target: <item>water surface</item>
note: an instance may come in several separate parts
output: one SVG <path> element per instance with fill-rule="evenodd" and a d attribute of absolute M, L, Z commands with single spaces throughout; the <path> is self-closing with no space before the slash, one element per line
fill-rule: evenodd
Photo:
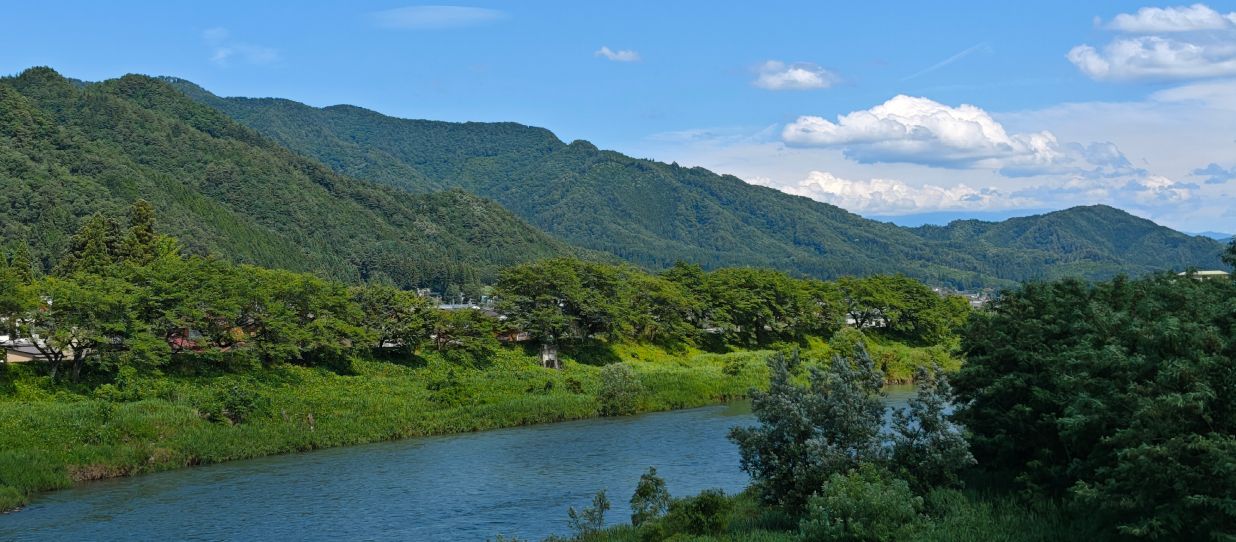
<path fill-rule="evenodd" d="M 0 516 L 0 540 L 484 540 L 501 534 L 531 541 L 567 532 L 566 508 L 587 506 L 594 492 L 605 488 L 614 506 L 606 518 L 613 524 L 629 520 L 628 500 L 641 473 L 655 465 L 673 495 L 685 496 L 713 487 L 736 493 L 748 485 L 748 476 L 739 470 L 737 448 L 725 438 L 729 427 L 754 423 L 747 403 L 735 404 L 620 418 L 587 420 L 449 436 L 420 438 L 249 460 L 92 483 L 43 495 L 21 512 Z M 888 403 L 902 404 L 909 391 L 904 387 L 891 389 Z"/>

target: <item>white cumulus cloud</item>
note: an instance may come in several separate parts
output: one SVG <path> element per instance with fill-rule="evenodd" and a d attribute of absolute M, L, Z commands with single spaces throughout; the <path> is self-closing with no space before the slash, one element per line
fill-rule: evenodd
<path fill-rule="evenodd" d="M 899 95 L 875 107 L 839 116 L 835 122 L 816 116 L 802 116 L 784 128 L 782 138 L 791 145 L 841 148 L 846 156 L 861 163 L 902 162 L 944 167 L 1002 167 L 1016 164 L 1025 166 L 1054 164 L 1064 154 L 1054 135 L 1049 132 L 1011 134 L 985 111 L 973 105 L 951 107 L 926 98 Z"/>
<path fill-rule="evenodd" d="M 594 56 L 603 57 L 609 60 L 617 62 L 636 62 L 642 59 L 635 50 L 613 50 L 606 46 L 602 46 L 600 49 L 594 52 Z"/>
<path fill-rule="evenodd" d="M 913 186 L 898 180 L 885 179 L 853 180 L 845 179 L 824 171 L 811 171 L 804 180 L 793 186 L 776 187 L 785 192 L 832 204 L 860 214 L 888 214 L 893 215 L 917 212 L 944 210 L 981 210 L 1004 209 L 1028 204 L 1029 200 L 1011 197 L 994 188 L 975 188 L 962 184 L 947 187 L 928 184 Z M 755 184 L 770 184 L 757 179 Z"/>
<path fill-rule="evenodd" d="M 762 64 L 757 71 L 757 78 L 751 83 L 757 87 L 772 90 L 807 90 L 828 88 L 834 84 L 838 79 L 836 75 L 817 65 L 809 63 L 798 63 L 788 64 L 782 61 L 770 60 Z"/>
<path fill-rule="evenodd" d="M 1100 50 L 1088 45 L 1079 45 L 1068 52 L 1067 58 L 1085 74 L 1093 79 L 1114 81 L 1148 79 L 1192 79 L 1236 75 L 1236 40 L 1199 42 L 1185 41 L 1157 36 L 1141 36 L 1133 38 L 1120 38 L 1109 43 Z"/>
<path fill-rule="evenodd" d="M 1202 4 L 1165 8 L 1145 7 L 1132 14 L 1118 14 L 1105 28 L 1133 35 L 1117 37 L 1101 47 L 1084 44 L 1072 48 L 1065 57 L 1083 73 L 1098 81 L 1165 80 L 1198 79 L 1236 75 L 1236 13 L 1222 14 Z"/>
<path fill-rule="evenodd" d="M 1162 8 L 1156 7 L 1143 7 L 1133 14 L 1119 14 L 1106 26 L 1111 29 L 1124 32 L 1145 34 L 1175 32 L 1185 32 L 1205 30 L 1216 30 L 1236 28 L 1236 13 L 1223 14 L 1203 4 L 1198 3 L 1191 6 L 1179 6 Z"/>

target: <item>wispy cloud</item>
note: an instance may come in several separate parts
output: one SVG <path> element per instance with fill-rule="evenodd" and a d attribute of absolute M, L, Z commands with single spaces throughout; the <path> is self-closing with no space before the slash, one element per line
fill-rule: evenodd
<path fill-rule="evenodd" d="M 1232 180 L 1236 180 L 1236 166 L 1229 169 L 1224 168 L 1216 163 L 1213 162 L 1204 168 L 1199 168 L 1192 171 L 1193 176 L 1206 178 L 1204 182 L 1207 184 L 1223 184 Z"/>
<path fill-rule="evenodd" d="M 757 71 L 759 76 L 751 83 L 756 87 L 772 90 L 808 90 L 828 88 L 834 84 L 839 78 L 831 72 L 815 64 L 803 62 L 790 64 L 780 61 L 770 60 L 760 65 Z"/>
<path fill-rule="evenodd" d="M 849 180 L 828 172 L 813 170 L 808 173 L 807 177 L 795 185 L 785 186 L 772 186 L 785 192 L 832 204 L 854 212 L 866 214 L 900 214 L 929 211 L 956 210 L 987 210 L 1023 207 L 1033 201 L 1027 198 L 1012 196 L 994 187 L 973 188 L 965 184 L 946 186 L 926 184 L 916 186 L 894 179 Z M 757 178 L 753 184 L 769 184 Z"/>
<path fill-rule="evenodd" d="M 226 28 L 216 27 L 205 30 L 202 35 L 205 42 L 211 49 L 210 61 L 217 65 L 225 67 L 236 61 L 257 65 L 264 65 L 276 62 L 281 58 L 278 50 L 270 47 L 234 40 Z"/>
<path fill-rule="evenodd" d="M 1236 28 L 1236 12 L 1223 14 L 1203 4 L 1198 3 L 1191 6 L 1179 6 L 1163 8 L 1155 7 L 1143 7 L 1133 14 L 1118 14 L 1106 27 L 1121 32 L 1144 33 L 1187 32 L 1205 30 L 1216 30 Z"/>
<path fill-rule="evenodd" d="M 594 56 L 602 57 L 614 62 L 636 62 L 641 60 L 639 53 L 633 50 L 613 50 L 606 46 L 602 46 L 600 49 L 594 52 Z"/>
<path fill-rule="evenodd" d="M 903 82 L 908 81 L 927 74 L 936 71 L 975 54 L 991 54 L 995 51 L 988 43 L 984 42 L 970 47 L 926 68 L 908 76 L 902 79 Z"/>
<path fill-rule="evenodd" d="M 1093 79 L 1105 81 L 1166 80 L 1198 79 L 1236 75 L 1236 13 L 1222 14 L 1201 3 L 1186 7 L 1142 8 L 1135 13 L 1117 15 L 1109 24 L 1100 26 L 1126 35 L 1116 37 L 1100 48 L 1085 43 L 1072 48 L 1065 56 L 1082 72 Z"/>
<path fill-rule="evenodd" d="M 506 18 L 506 13 L 498 10 L 466 6 L 430 5 L 419 5 L 385 10 L 371 13 L 370 18 L 378 27 L 404 29 L 437 29 L 476 26 L 490 23 Z"/>

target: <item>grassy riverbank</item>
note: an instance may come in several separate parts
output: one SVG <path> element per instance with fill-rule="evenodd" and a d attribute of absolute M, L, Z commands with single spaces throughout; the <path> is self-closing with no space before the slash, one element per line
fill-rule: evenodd
<path fill-rule="evenodd" d="M 518 348 L 502 348 L 483 366 L 459 365 L 435 353 L 407 360 L 354 360 L 346 372 L 286 364 L 270 367 L 173 370 L 155 378 L 122 374 L 114 383 L 67 385 L 36 374 L 32 366 L 8 365 L 0 380 L 0 510 L 22 506 L 34 492 L 67 487 L 73 483 L 232 460 L 425 435 L 465 432 L 593 417 L 599 414 L 600 361 L 623 361 L 633 369 L 642 388 L 633 405 L 640 412 L 696 407 L 743 396 L 752 388 L 767 383 L 767 349 L 714 354 L 692 349 L 673 353 L 651 346 L 626 344 L 566 357 L 564 370 L 540 368 L 535 357 Z M 936 354 L 923 350 L 876 344 L 871 348 L 897 358 L 894 366 L 920 362 Z M 810 340 L 806 351 L 810 357 L 823 358 L 831 348 L 820 340 Z"/>
<path fill-rule="evenodd" d="M 223 370 L 142 378 L 121 376 L 115 384 L 66 386 L 34 374 L 31 366 L 7 366 L 0 387 L 0 510 L 20 506 L 35 492 L 67 487 L 77 482 L 292 452 L 434 434 L 456 433 L 584 418 L 597 416 L 601 369 L 567 355 L 564 370 L 540 368 L 534 356 L 516 348 L 502 348 L 484 367 L 458 365 L 435 353 L 409 360 L 355 360 L 347 372 L 288 365 L 242 371 Z M 626 362 L 635 372 L 643 389 L 634 403 L 638 412 L 697 407 L 739 397 L 768 381 L 765 361 L 771 350 L 740 351 L 718 354 L 689 350 L 676 353 L 645 345 L 620 345 L 605 349 L 605 357 Z M 874 352 L 886 352 L 894 367 L 923 362 L 939 352 L 873 343 Z M 819 340 L 810 340 L 806 352 L 817 359 L 828 355 L 831 347 Z M 595 364 L 595 352 L 583 352 L 583 361 Z"/>
<path fill-rule="evenodd" d="M 94 389 L 69 390 L 28 374 L 27 367 L 8 367 L 0 402 L 0 509 L 21 506 L 32 492 L 67 487 L 75 482 L 269 455 L 425 435 L 465 432 L 591 417 L 598 415 L 599 368 L 567 360 L 563 370 L 543 369 L 519 349 L 501 349 L 485 368 L 461 367 L 433 354 L 410 363 L 366 360 L 354 361 L 347 375 L 325 369 L 285 365 L 230 374 L 172 376 L 126 380 Z M 629 362 L 644 388 L 635 405 L 639 412 L 699 406 L 739 396 L 765 379 L 764 352 L 740 352 L 721 355 L 690 353 L 672 362 L 661 359 Z"/>

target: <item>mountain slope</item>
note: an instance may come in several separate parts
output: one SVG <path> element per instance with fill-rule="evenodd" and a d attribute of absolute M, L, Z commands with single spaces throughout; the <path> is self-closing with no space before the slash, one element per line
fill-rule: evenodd
<path fill-rule="evenodd" d="M 461 191 L 417 195 L 340 175 L 320 164 L 288 150 L 210 108 L 192 101 L 166 83 L 144 76 L 131 75 L 97 84 L 77 84 L 46 68 L 32 68 L 15 77 L 0 79 L 0 201 L 0 236 L 4 241 L 27 240 L 46 264 L 65 250 L 67 237 L 82 217 L 97 211 L 119 213 L 139 196 L 154 203 L 165 231 L 180 238 L 193 250 L 213 253 L 242 262 L 316 272 L 344 280 L 385 276 L 404 286 L 464 285 L 492 279 L 498 267 L 534 258 L 579 253 L 571 247 L 531 227 L 496 204 Z"/>
<path fill-rule="evenodd" d="M 533 224 L 574 244 L 614 254 L 654 269 L 684 258 L 707 266 L 744 265 L 770 266 L 814 276 L 900 272 L 933 282 L 968 287 L 1071 274 L 1093 278 L 1158 269 L 1219 266 L 1220 245 L 1202 239 L 1194 239 L 1109 208 L 1079 208 L 1069 212 L 1007 221 L 1001 229 L 964 222 L 940 230 L 903 228 L 862 218 L 833 206 L 746 183 L 736 177 L 630 157 L 597 148 L 586 142 L 562 143 L 548 130 L 511 123 L 458 123 L 398 119 L 353 106 L 313 107 L 282 99 L 220 98 L 187 81 L 169 78 L 169 82 L 197 101 L 215 108 L 296 151 L 323 161 L 336 169 L 413 192 L 456 186 L 495 200 Z"/>
<path fill-rule="evenodd" d="M 1034 216 L 1013 218 L 999 222 L 988 222 L 975 220 L 955 221 L 945 226 L 922 226 L 911 230 L 925 239 L 955 245 L 971 246 L 980 251 L 1008 251 L 1007 260 L 1025 265 L 1040 265 L 1046 268 L 1045 277 L 1078 276 L 1107 276 L 1122 272 L 1136 274 L 1171 268 L 1187 267 L 1189 262 L 1199 267 L 1222 267 L 1218 255 L 1222 246 L 1209 239 L 1186 235 L 1106 205 L 1094 205 L 1068 209 Z"/>

